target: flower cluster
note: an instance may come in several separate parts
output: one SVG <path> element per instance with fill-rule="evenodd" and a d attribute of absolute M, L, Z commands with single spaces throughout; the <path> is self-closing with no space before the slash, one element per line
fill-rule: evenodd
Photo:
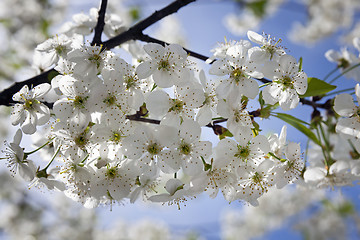
<path fill-rule="evenodd" d="M 258 199 L 272 187 L 281 188 L 302 179 L 305 169 L 299 143 L 286 142 L 286 126 L 280 133 L 267 136 L 262 133 L 256 117 L 268 118 L 272 110 L 279 106 L 285 111 L 296 108 L 308 88 L 308 77 L 294 57 L 268 38 L 251 31 L 247 32 L 249 40 L 232 41 L 212 50 L 216 54 L 207 61 L 212 63 L 209 73 L 216 76 L 209 82 L 206 75 L 180 45 L 151 43 L 143 45 L 134 42 L 127 50 L 133 57 L 132 64 L 102 45 L 92 45 L 84 41 L 84 36 L 90 33 L 95 26 L 92 16 L 79 15 L 65 34 L 56 36 L 37 46 L 37 50 L 42 57 L 38 59 L 38 65 L 53 66 L 59 74 L 51 80 L 51 84 L 42 84 L 30 89 L 25 85 L 12 99 L 17 102 L 12 109 L 11 121 L 14 126 L 20 125 L 22 133 L 30 135 L 43 130 L 42 138 L 45 143 L 33 152 L 27 153 L 19 145 L 21 137 L 19 133 L 6 151 L 6 157 L 12 170 L 17 170 L 35 185 L 44 185 L 48 188 L 62 191 L 69 197 L 89 207 L 128 200 L 134 203 L 138 198 L 148 201 L 179 205 L 205 191 L 214 198 L 220 190 L 228 202 L 239 200 L 255 206 L 259 204 Z M 48 164 L 42 168 L 27 158 L 38 150 L 48 153 Z M 343 110 L 342 98 L 349 98 L 341 95 L 335 100 L 335 109 L 340 115 L 353 118 L 358 115 L 357 110 L 350 111 Z M 210 128 L 220 139 L 216 146 L 205 138 L 205 128 Z M 119 29 L 119 22 L 105 16 L 105 29 Z M 250 101 L 260 104 L 259 110 L 250 111 Z M 340 120 L 338 124 L 339 130 L 345 120 Z M 260 87 L 258 82 L 266 83 Z M 48 123 L 49 127 L 40 127 Z M 339 165 L 340 161 L 331 166 Z"/>

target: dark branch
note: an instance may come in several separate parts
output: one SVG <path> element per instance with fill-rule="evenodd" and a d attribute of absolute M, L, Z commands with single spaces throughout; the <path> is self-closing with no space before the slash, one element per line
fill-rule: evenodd
<path fill-rule="evenodd" d="M 260 78 L 262 79 L 255 79 L 265 84 L 268 83 L 272 82 L 272 81 L 265 78 Z"/>
<path fill-rule="evenodd" d="M 314 109 L 318 108 L 322 109 L 331 110 L 332 108 L 332 99 L 328 99 L 325 103 L 316 103 L 318 102 L 308 100 L 304 98 L 300 98 L 300 102 L 304 104 L 304 105 L 308 105 L 313 107 Z"/>
<path fill-rule="evenodd" d="M 156 39 L 144 34 L 142 34 L 136 39 L 144 42 L 153 43 L 157 43 L 163 46 L 168 45 L 170 44 L 163 41 Z M 187 49 L 186 48 L 182 48 L 191 56 L 197 58 L 201 60 L 205 61 L 210 57 L 205 56 Z"/>
<path fill-rule="evenodd" d="M 98 15 L 98 19 L 97 24 L 94 30 L 94 37 L 92 42 L 91 45 L 95 45 L 95 44 L 99 45 L 102 43 L 101 38 L 102 33 L 104 28 L 105 22 L 105 14 L 107 6 L 107 0 L 102 0 L 100 9 L 99 10 Z"/>
<path fill-rule="evenodd" d="M 160 120 L 145 118 L 141 117 L 136 114 L 132 115 L 127 115 L 126 118 L 127 119 L 134 121 L 145 122 L 145 123 L 158 124 L 158 125 L 160 124 Z"/>

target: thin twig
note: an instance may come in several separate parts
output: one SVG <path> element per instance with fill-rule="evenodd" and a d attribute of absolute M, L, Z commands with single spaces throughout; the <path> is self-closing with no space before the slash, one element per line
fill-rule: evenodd
<path fill-rule="evenodd" d="M 94 30 L 94 37 L 92 43 L 91 41 L 91 45 L 95 45 L 95 44 L 99 45 L 102 43 L 101 39 L 101 35 L 102 35 L 105 23 L 105 16 L 107 5 L 108 0 L 102 0 L 100 9 L 99 10 L 98 15 L 98 19 L 97 24 Z"/>
<path fill-rule="evenodd" d="M 126 118 L 127 119 L 134 121 L 136 121 L 148 123 L 155 124 L 159 125 L 160 124 L 160 120 L 145 118 L 141 117 L 136 114 L 132 115 L 127 115 Z"/>

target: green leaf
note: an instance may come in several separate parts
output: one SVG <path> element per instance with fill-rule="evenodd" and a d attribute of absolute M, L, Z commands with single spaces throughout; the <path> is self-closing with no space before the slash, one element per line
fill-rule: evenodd
<path fill-rule="evenodd" d="M 225 138 L 226 137 L 233 137 L 233 135 L 230 131 L 225 128 L 227 130 L 225 131 L 220 135 L 219 136 L 220 141 L 221 140 Z"/>
<path fill-rule="evenodd" d="M 303 124 L 309 125 L 309 124 L 295 117 L 288 114 L 280 113 L 276 113 L 272 115 L 274 116 L 289 124 L 294 127 L 298 130 L 304 134 L 315 143 L 321 146 L 321 143 L 314 133 L 307 127 Z"/>
<path fill-rule="evenodd" d="M 256 17 L 262 18 L 265 14 L 266 7 L 267 3 L 267 0 L 257 0 L 259 1 L 254 1 L 246 3 L 246 7 L 250 9 Z"/>
<path fill-rule="evenodd" d="M 303 59 L 304 58 L 300 57 L 299 62 L 299 66 L 298 71 L 301 72 L 302 71 Z"/>
<path fill-rule="evenodd" d="M 262 91 L 260 91 L 259 96 L 259 100 L 258 98 L 259 102 L 259 103 L 261 107 L 265 105 L 265 101 L 263 99 Z"/>
<path fill-rule="evenodd" d="M 47 76 L 48 81 L 51 82 L 51 80 L 55 77 L 60 74 L 60 73 L 55 70 L 51 71 L 50 71 Z"/>
<path fill-rule="evenodd" d="M 157 87 L 156 83 L 154 83 L 152 88 L 151 91 L 152 93 Z"/>
<path fill-rule="evenodd" d="M 323 95 L 335 89 L 337 87 L 321 80 L 316 78 L 308 78 L 308 87 L 306 92 L 304 95 L 300 95 L 301 98 L 306 97 Z"/>
<path fill-rule="evenodd" d="M 136 21 L 140 19 L 140 8 L 138 7 L 133 7 L 129 10 L 129 14 L 134 22 L 135 21 Z"/>

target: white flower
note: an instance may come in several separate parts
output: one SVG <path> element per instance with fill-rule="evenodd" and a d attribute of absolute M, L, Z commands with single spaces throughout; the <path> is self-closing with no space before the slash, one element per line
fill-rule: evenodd
<path fill-rule="evenodd" d="M 216 94 L 214 85 L 208 82 L 205 76 L 205 74 L 203 70 L 201 70 L 199 76 L 201 85 L 204 92 L 204 99 L 203 103 L 199 108 L 199 110 L 196 116 L 196 121 L 202 126 L 206 125 L 211 122 L 213 117 L 216 113 L 216 108 L 218 101 Z"/>
<path fill-rule="evenodd" d="M 191 183 L 193 186 L 197 186 L 197 188 L 202 188 L 202 191 L 204 191 L 212 198 L 216 197 L 220 189 L 222 192 L 225 199 L 231 199 L 233 198 L 231 189 L 233 189 L 232 185 L 238 182 L 237 181 L 235 173 L 230 170 L 229 168 L 225 167 L 218 167 L 218 166 L 223 166 L 222 162 L 221 164 L 222 159 L 218 158 L 211 161 L 211 169 L 205 172 L 205 171 L 201 172 L 200 174 L 196 175 L 191 179 Z"/>
<path fill-rule="evenodd" d="M 72 50 L 72 39 L 63 34 L 59 35 L 54 36 L 56 37 L 51 38 L 40 44 L 36 47 L 36 50 L 42 53 L 42 57 L 43 57 L 49 61 L 48 64 L 51 65 L 58 62 L 59 58 L 66 58 L 67 54 Z"/>
<path fill-rule="evenodd" d="M 350 167 L 351 169 L 350 161 L 338 160 L 329 167 L 322 166 L 324 167 L 313 167 L 307 168 L 304 174 L 304 178 L 305 182 L 318 187 L 325 187 L 332 186 L 330 187 L 339 186 L 352 185 L 353 181 L 355 180 L 355 176 L 351 172 Z"/>
<path fill-rule="evenodd" d="M 237 42 L 233 40 L 227 42 L 225 38 L 225 43 L 218 43 L 218 46 L 212 49 L 211 52 L 213 52 L 213 54 L 210 58 L 206 60 L 206 63 L 210 63 L 217 58 L 224 58 L 226 57 L 226 53 L 228 49 L 229 48 L 237 44 Z"/>
<path fill-rule="evenodd" d="M 176 204 L 180 210 L 180 204 L 185 202 L 186 201 L 187 201 L 186 197 L 191 196 L 194 194 L 194 193 L 191 188 L 188 184 L 184 184 L 181 180 L 172 178 L 167 181 L 165 186 L 165 190 L 168 192 L 152 196 L 147 199 L 153 202 L 164 202 L 162 203 L 168 202 L 168 205 Z"/>
<path fill-rule="evenodd" d="M 193 176 L 201 172 L 204 166 L 203 165 L 201 157 L 206 158 L 210 156 L 212 150 L 212 146 L 211 142 L 207 141 L 199 141 L 201 133 L 201 128 L 198 123 L 192 120 L 187 119 L 180 125 L 179 137 L 174 145 L 175 150 L 173 150 L 170 158 L 165 159 L 165 161 L 169 166 L 175 170 L 178 170 L 181 166 L 184 173 L 188 175 Z"/>
<path fill-rule="evenodd" d="M 93 145 L 90 140 L 93 135 L 90 131 L 88 125 L 82 125 L 84 126 L 62 123 L 64 122 L 57 122 L 53 129 L 53 133 L 55 137 L 54 142 L 56 149 L 59 145 L 61 147 L 61 151 L 65 156 L 72 155 L 81 155 L 83 152 L 91 149 Z"/>
<path fill-rule="evenodd" d="M 230 92 L 234 91 L 245 96 L 254 99 L 257 95 L 259 90 L 258 83 L 254 80 L 249 77 L 259 78 L 263 78 L 263 74 L 257 70 L 257 66 L 255 62 L 251 61 L 248 56 L 248 51 L 250 46 L 249 42 L 244 41 L 233 46 L 227 49 L 226 56 L 224 59 L 220 59 L 214 62 L 210 68 L 209 73 L 214 75 L 221 76 L 229 75 L 228 79 L 223 79 L 217 88 L 216 91 L 220 99 L 221 98 L 226 98 Z"/>
<path fill-rule="evenodd" d="M 193 95 L 188 95 L 188 97 L 182 100 L 178 98 L 173 99 L 165 92 L 161 90 L 156 90 L 158 91 L 151 92 L 146 99 L 146 106 L 149 111 L 150 115 L 156 116 L 162 118 L 161 124 L 172 126 L 179 127 L 182 119 L 193 119 L 194 115 L 194 108 L 199 105 L 194 105 L 195 102 L 198 102 L 196 97 L 199 96 L 205 97 L 198 92 L 194 92 L 195 96 Z"/>
<path fill-rule="evenodd" d="M 109 51 L 103 51 L 102 46 L 89 46 L 85 45 L 80 48 L 75 49 L 68 53 L 67 58 L 76 64 L 74 68 L 74 73 L 83 76 L 87 76 L 91 77 L 95 76 L 103 70 Z"/>
<path fill-rule="evenodd" d="M 280 135 L 279 137 L 277 134 L 272 134 L 269 138 L 269 142 L 271 150 L 272 153 L 279 158 L 282 158 L 283 154 L 284 154 L 286 141 L 287 127 L 285 124 L 282 128 Z"/>
<path fill-rule="evenodd" d="M 346 48 L 342 48 L 339 52 L 332 49 L 328 50 L 325 54 L 325 58 L 326 57 L 328 61 L 333 62 L 337 64 L 337 68 L 340 68 L 341 72 L 343 72 L 346 77 L 349 78 L 355 79 L 356 81 L 360 81 L 360 69 L 358 65 L 356 68 L 356 65 L 360 64 L 360 58 L 351 52 Z M 359 38 L 354 38 L 353 40 L 353 44 L 355 48 L 359 51 L 360 51 L 360 44 Z M 352 69 L 350 71 L 350 68 L 354 68 Z"/>
<path fill-rule="evenodd" d="M 273 162 L 269 160 L 264 160 L 259 166 L 254 169 L 246 168 L 240 169 L 239 173 L 240 179 L 239 184 L 237 187 L 238 190 L 237 197 L 244 200 L 248 202 L 254 206 L 258 206 L 259 204 L 257 199 L 269 190 L 267 189 L 274 184 L 274 178 L 271 172 L 273 166 Z"/>
<path fill-rule="evenodd" d="M 124 150 L 125 150 L 124 154 L 130 159 L 136 160 L 136 164 L 146 176 L 154 176 L 158 174 L 158 169 L 161 169 L 163 172 L 168 173 L 173 172 L 167 165 L 166 160 L 170 157 L 168 148 L 178 139 L 177 131 L 174 127 L 160 125 L 160 126 L 153 127 L 141 126 L 137 127 L 133 134 L 126 138 L 123 142 Z"/>
<path fill-rule="evenodd" d="M 119 72 L 122 77 L 122 81 L 125 89 L 124 93 L 125 93 L 127 99 L 128 105 L 137 110 L 144 102 L 144 92 L 150 91 L 152 86 L 153 86 L 153 82 L 150 82 L 148 78 L 146 79 L 139 79 L 135 71 L 135 67 L 129 64 L 122 59 L 117 57 L 113 57 L 110 62 L 109 60 L 109 65 L 118 72 Z"/>
<path fill-rule="evenodd" d="M 58 168 L 51 169 L 48 174 L 46 167 L 45 169 L 40 170 L 36 170 L 36 173 L 34 178 L 30 184 L 29 183 L 29 188 L 30 188 L 34 186 L 40 187 L 39 188 L 44 186 L 48 188 L 49 190 L 53 190 L 55 189 L 60 191 L 64 191 L 66 189 L 66 185 L 62 182 L 56 179 L 57 174 L 59 170 Z"/>
<path fill-rule="evenodd" d="M 132 163 L 126 160 L 121 160 L 121 162 L 116 161 L 106 165 L 106 167 L 101 168 L 97 170 L 90 183 L 91 189 L 91 195 L 97 199 L 108 198 L 114 199 L 118 201 L 122 200 L 130 194 L 130 190 L 133 184 L 138 173 L 138 170 L 134 167 Z"/>
<path fill-rule="evenodd" d="M 26 155 L 24 153 L 24 149 L 20 147 L 20 142 L 22 138 L 22 133 L 20 129 L 18 129 L 13 139 L 13 142 L 10 143 L 6 149 L 1 152 L 6 155 L 4 156 L 6 157 L 0 159 L 5 159 L 8 161 L 7 166 L 10 170 L 11 172 L 15 173 L 18 171 L 21 177 L 25 179 L 26 181 L 30 181 L 34 178 L 35 174 L 35 167 L 32 161 L 26 159 Z"/>
<path fill-rule="evenodd" d="M 263 98 L 266 104 L 270 104 L 273 105 L 279 102 L 281 108 L 286 111 L 294 108 L 298 105 L 299 101 L 299 94 L 304 94 L 307 89 L 307 75 L 303 72 L 298 72 L 298 66 L 297 62 L 295 58 L 289 55 L 282 55 L 279 59 L 279 63 L 272 62 L 268 62 L 264 67 L 265 77 L 272 79 L 272 83 L 264 88 L 263 93 Z"/>
<path fill-rule="evenodd" d="M 254 138 L 251 129 L 244 127 L 236 134 L 234 134 L 235 141 L 231 139 L 222 139 L 218 144 L 215 151 L 216 153 L 216 158 L 222 159 L 220 167 L 226 166 L 230 164 L 235 173 L 241 168 L 248 167 L 252 168 L 258 166 L 264 159 L 265 155 L 269 152 L 270 148 L 268 140 L 265 136 L 259 135 Z"/>
<path fill-rule="evenodd" d="M 346 93 L 341 94 L 336 96 L 334 102 L 334 107 L 335 112 L 344 118 L 339 119 L 336 128 L 336 132 L 345 134 L 353 136 L 360 139 L 360 118 L 359 114 L 360 108 L 357 106 L 355 104 L 352 96 Z M 358 102 L 360 98 L 360 86 L 358 83 L 355 88 L 355 92 Z"/>
<path fill-rule="evenodd" d="M 80 125 L 87 125 L 90 119 L 90 112 L 94 109 L 95 105 L 90 101 L 90 97 L 96 98 L 98 96 L 91 95 L 91 89 L 90 84 L 84 81 L 80 81 L 68 75 L 64 75 L 61 79 L 59 83 L 59 88 L 63 94 L 67 98 L 62 98 L 54 103 L 53 110 L 57 118 L 64 122 L 68 121 Z"/>
<path fill-rule="evenodd" d="M 67 23 L 67 26 L 66 26 L 62 28 L 68 28 L 63 32 L 74 32 L 83 35 L 88 35 L 92 32 L 95 27 L 97 23 L 98 9 L 94 8 L 91 8 L 89 12 L 90 14 L 88 15 L 81 13 L 73 15 L 72 20 L 73 18 L 74 23 Z"/>
<path fill-rule="evenodd" d="M 279 40 L 274 43 L 274 39 L 272 39 L 268 34 L 266 37 L 257 33 L 252 31 L 248 31 L 247 34 L 249 40 L 262 46 L 260 47 L 254 47 L 250 49 L 249 50 L 250 59 L 254 61 L 259 62 L 257 61 L 263 62 L 267 60 L 272 60 L 272 59 L 276 60 L 280 59 L 278 58 L 286 53 L 285 52 L 281 47 L 277 46 L 276 45 L 281 41 Z"/>
<path fill-rule="evenodd" d="M 300 145 L 296 143 L 292 142 L 290 142 L 287 146 L 285 151 L 286 161 L 283 162 L 276 165 L 274 170 L 276 173 L 274 180 L 277 187 L 278 188 L 283 188 L 286 184 L 291 183 L 297 179 L 299 178 L 305 165 L 303 161 L 301 159 L 301 154 Z"/>
<path fill-rule="evenodd" d="M 253 128 L 253 124 L 250 116 L 247 110 L 246 109 L 246 103 L 243 103 L 240 98 L 242 96 L 234 92 L 233 92 L 227 97 L 226 101 L 224 100 L 219 100 L 217 107 L 217 111 L 219 115 L 225 118 L 227 118 L 227 126 L 228 130 L 234 134 L 238 131 L 239 127 L 242 128 L 246 127 L 250 129 Z"/>
<path fill-rule="evenodd" d="M 144 49 L 151 58 L 150 60 L 146 60 L 137 67 L 136 72 L 140 79 L 146 78 L 152 76 L 153 80 L 159 87 L 166 88 L 173 86 L 175 84 L 177 85 L 182 82 L 186 81 L 186 77 L 182 76 L 187 73 L 187 69 L 184 68 L 187 58 L 187 54 L 185 50 L 179 45 L 175 44 L 171 44 L 164 47 L 158 44 L 154 43 L 149 43 L 144 46 Z"/>
<path fill-rule="evenodd" d="M 148 198 L 148 194 L 151 192 L 156 192 L 155 188 L 156 188 L 159 183 L 155 180 L 158 176 L 152 178 L 146 175 L 141 175 L 137 178 L 136 182 L 136 186 L 132 189 L 129 197 L 130 199 L 130 203 L 134 203 L 142 194 L 143 200 L 146 200 Z"/>
<path fill-rule="evenodd" d="M 13 96 L 13 100 L 22 103 L 17 103 L 13 106 L 10 119 L 13 125 L 17 125 L 20 124 L 22 131 L 26 134 L 33 134 L 36 130 L 36 126 L 43 125 L 48 122 L 50 116 L 50 112 L 48 107 L 40 102 L 39 99 L 45 95 L 51 88 L 50 84 L 45 83 L 37 86 L 30 90 L 27 85 L 23 86 L 21 90 Z"/>

